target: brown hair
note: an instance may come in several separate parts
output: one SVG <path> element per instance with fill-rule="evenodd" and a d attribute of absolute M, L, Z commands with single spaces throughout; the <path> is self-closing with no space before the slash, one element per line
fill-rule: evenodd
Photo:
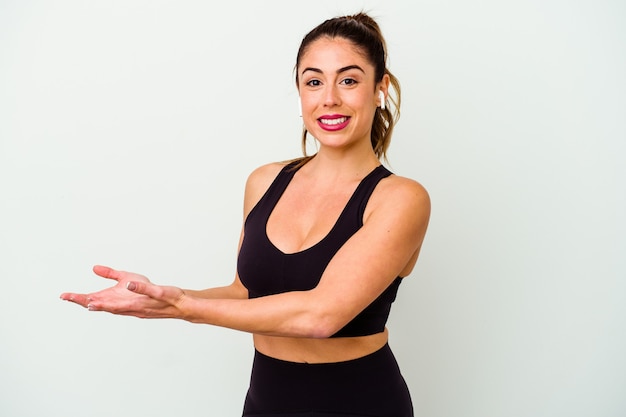
<path fill-rule="evenodd" d="M 400 115 L 401 94 L 399 81 L 386 67 L 387 52 L 386 43 L 379 27 L 375 20 L 364 12 L 353 15 L 337 17 L 325 21 L 309 32 L 302 40 L 297 56 L 295 68 L 296 76 L 296 86 L 298 82 L 298 69 L 301 59 L 312 43 L 322 37 L 335 38 L 342 38 L 351 42 L 364 53 L 364 55 L 375 68 L 375 81 L 380 82 L 386 73 L 389 77 L 390 84 L 396 96 L 388 95 L 388 101 L 385 109 L 377 108 L 372 125 L 371 141 L 372 147 L 377 157 L 386 159 L 386 153 L 389 146 L 394 126 Z M 302 142 L 302 148 L 305 159 L 309 158 L 306 153 L 306 142 L 308 131 L 303 127 Z"/>

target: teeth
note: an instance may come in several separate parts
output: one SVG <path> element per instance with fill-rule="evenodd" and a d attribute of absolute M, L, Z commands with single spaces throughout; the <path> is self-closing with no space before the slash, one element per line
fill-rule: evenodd
<path fill-rule="evenodd" d="M 345 122 L 346 120 L 347 122 L 347 117 L 340 117 L 342 118 L 330 119 L 320 119 L 321 123 L 325 124 L 326 125 L 337 125 Z"/>

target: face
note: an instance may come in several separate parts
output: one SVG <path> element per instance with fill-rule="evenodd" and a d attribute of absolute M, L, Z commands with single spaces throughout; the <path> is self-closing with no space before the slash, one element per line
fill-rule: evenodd
<path fill-rule="evenodd" d="M 359 144 L 370 147 L 371 128 L 376 109 L 380 104 L 379 93 L 382 89 L 386 97 L 389 81 L 386 75 L 381 82 L 376 83 L 374 66 L 367 60 L 351 42 L 341 38 L 320 38 L 309 45 L 308 49 L 301 59 L 298 69 L 298 87 L 301 100 L 303 121 L 308 132 L 320 142 L 321 147 L 329 147 L 336 148 L 353 146 Z"/>

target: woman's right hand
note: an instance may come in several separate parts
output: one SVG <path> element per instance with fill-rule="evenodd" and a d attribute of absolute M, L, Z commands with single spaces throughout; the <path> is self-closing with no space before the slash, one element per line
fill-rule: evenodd
<path fill-rule="evenodd" d="M 163 311 L 172 305 L 172 300 L 176 301 L 184 295 L 183 291 L 174 287 L 162 287 L 153 285 L 147 277 L 139 274 L 117 270 L 104 266 L 96 265 L 92 271 L 99 276 L 116 281 L 113 286 L 93 293 L 62 293 L 61 299 L 72 302 L 93 311 L 107 311 L 111 313 L 141 317 L 157 316 L 155 311 L 160 311 L 162 316 L 170 316 Z M 150 294 L 144 294 L 146 290 Z"/>

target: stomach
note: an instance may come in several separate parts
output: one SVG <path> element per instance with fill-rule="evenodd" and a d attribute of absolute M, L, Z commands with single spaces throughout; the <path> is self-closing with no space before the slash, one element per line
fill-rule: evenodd
<path fill-rule="evenodd" d="M 324 363 L 341 362 L 356 359 L 372 353 L 383 347 L 388 341 L 388 332 L 386 328 L 384 331 L 376 334 L 364 336 L 319 339 L 283 337 L 254 334 L 253 337 L 255 349 L 267 356 L 286 361 L 305 363 Z"/>

